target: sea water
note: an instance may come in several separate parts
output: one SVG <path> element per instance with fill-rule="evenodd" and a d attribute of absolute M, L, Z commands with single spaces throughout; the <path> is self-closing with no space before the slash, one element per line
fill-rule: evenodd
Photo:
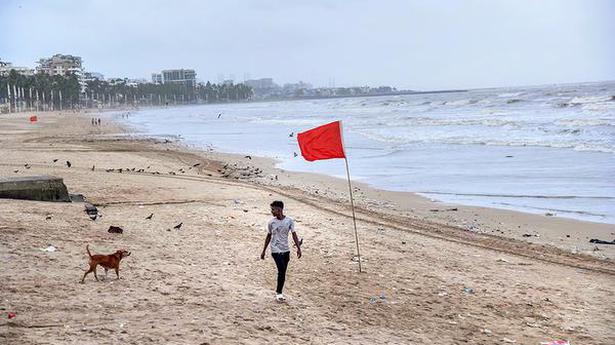
<path fill-rule="evenodd" d="M 204 105 L 146 109 L 134 112 L 113 114 L 116 118 L 133 127 L 143 136 L 180 137 L 186 144 L 226 152 L 266 156 L 278 159 L 278 167 L 289 170 L 315 172 L 345 178 L 345 169 L 343 160 L 308 162 L 302 159 L 296 140 L 296 133 L 336 120 L 342 120 L 345 146 L 353 179 L 382 189 L 413 192 L 444 202 L 509 209 L 542 214 L 549 212 L 559 216 L 615 224 L 615 82 L 604 82 L 533 87 L 471 90 L 466 92 L 367 97 Z"/>

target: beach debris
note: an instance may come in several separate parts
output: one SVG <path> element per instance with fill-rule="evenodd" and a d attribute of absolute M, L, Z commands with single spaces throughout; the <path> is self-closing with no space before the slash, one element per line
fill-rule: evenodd
<path fill-rule="evenodd" d="M 249 210 L 247 209 L 243 209 L 243 212 L 247 213 Z"/>
<path fill-rule="evenodd" d="M 557 214 L 554 213 L 549 212 L 545 213 L 545 216 L 552 217 L 550 216 L 554 216 Z"/>
<path fill-rule="evenodd" d="M 196 167 L 200 166 L 202 164 L 200 163 L 196 163 L 192 165 L 193 168 Z"/>
<path fill-rule="evenodd" d="M 151 220 L 154 214 L 152 212 L 150 215 L 145 218 L 147 220 Z"/>
<path fill-rule="evenodd" d="M 93 165 L 91 169 L 91 171 L 95 171 L 95 165 Z"/>
<path fill-rule="evenodd" d="M 516 343 L 516 340 L 511 339 L 507 338 L 502 338 L 502 341 L 508 343 Z"/>
<path fill-rule="evenodd" d="M 16 317 L 16 313 L 10 312 L 7 314 L 8 319 L 12 319 Z"/>
<path fill-rule="evenodd" d="M 372 296 L 369 298 L 369 302 L 370 304 L 381 303 L 386 303 L 386 298 L 384 294 L 384 292 L 383 292 L 379 295 L 381 296 Z"/>
<path fill-rule="evenodd" d="M 359 257 L 355 255 L 355 256 L 352 257 L 351 261 L 355 262 L 359 262 Z M 362 262 L 364 262 L 368 260 L 364 257 L 361 257 L 360 260 Z"/>
<path fill-rule="evenodd" d="M 88 216 L 89 216 L 91 220 L 97 220 L 95 219 L 99 216 L 97 208 L 93 205 L 89 203 L 85 203 L 85 211 Z"/>
<path fill-rule="evenodd" d="M 401 244 L 405 245 L 406 243 L 406 241 L 402 241 Z"/>
<path fill-rule="evenodd" d="M 117 233 L 122 234 L 124 230 L 120 227 L 114 226 L 110 226 L 108 230 L 109 233 Z"/>
<path fill-rule="evenodd" d="M 49 252 L 53 252 L 57 251 L 57 248 L 54 246 L 50 244 L 47 244 L 49 245 L 45 248 L 41 249 L 42 251 Z"/>
<path fill-rule="evenodd" d="M 506 155 L 506 158 L 512 158 L 515 156 L 511 155 Z"/>
<path fill-rule="evenodd" d="M 611 241 L 607 241 L 598 239 L 590 239 L 589 241 L 590 243 L 601 244 L 615 245 L 615 240 Z"/>
<path fill-rule="evenodd" d="M 66 163 L 66 164 L 69 169 L 72 165 L 71 162 L 67 160 Z"/>
<path fill-rule="evenodd" d="M 53 161 L 54 163 L 58 161 L 58 159 L 53 159 Z"/>
<path fill-rule="evenodd" d="M 293 152 L 293 156 L 296 157 L 299 155 L 295 152 Z"/>
<path fill-rule="evenodd" d="M 249 155 L 247 155 L 243 158 L 247 158 L 251 160 L 253 158 Z"/>
<path fill-rule="evenodd" d="M 473 289 L 469 287 L 464 287 L 463 291 L 468 294 L 474 294 L 474 289 Z"/>
<path fill-rule="evenodd" d="M 12 172 L 17 173 L 20 171 L 17 169 Z"/>
<path fill-rule="evenodd" d="M 104 170 L 107 172 L 114 172 L 115 169 L 113 168 L 109 168 Z"/>
<path fill-rule="evenodd" d="M 32 167 L 27 163 L 23 166 L 27 169 L 30 169 Z"/>
<path fill-rule="evenodd" d="M 294 132 L 291 132 L 289 135 L 289 137 L 293 137 L 294 136 Z"/>
<path fill-rule="evenodd" d="M 570 342 L 566 340 L 554 340 L 552 341 L 542 342 L 539 344 L 544 345 L 570 345 Z"/>
<path fill-rule="evenodd" d="M 536 234 L 525 233 L 521 235 L 524 237 L 540 237 L 540 235 Z"/>
<path fill-rule="evenodd" d="M 180 223 L 174 226 L 173 228 L 177 230 L 180 230 L 181 226 L 182 228 L 183 222 L 180 222 Z"/>
<path fill-rule="evenodd" d="M 47 220 L 51 220 L 52 218 L 52 216 L 51 215 L 47 215 L 45 219 Z"/>

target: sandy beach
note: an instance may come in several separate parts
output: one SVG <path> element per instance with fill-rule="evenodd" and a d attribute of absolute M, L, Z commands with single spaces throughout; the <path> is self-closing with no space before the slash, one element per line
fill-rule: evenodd
<path fill-rule="evenodd" d="M 536 344 L 558 339 L 570 340 L 571 344 L 615 344 L 615 246 L 588 243 L 591 238 L 614 240 L 615 225 L 485 208 L 436 203 L 411 193 L 388 192 L 355 183 L 358 225 L 364 272 L 359 274 L 346 181 L 320 175 L 277 170 L 270 159 L 187 149 L 179 142 L 131 138 L 121 126 L 103 120 L 102 126 L 91 126 L 91 117 L 101 117 L 97 112 L 38 113 L 38 124 L 28 123 L 29 114 L 0 115 L 0 177 L 50 175 L 63 178 L 70 193 L 81 194 L 103 214 L 93 222 L 84 212 L 84 203 L 57 203 L 0 199 L 0 339 L 13 344 L 143 344 L 254 344 L 287 342 L 293 344 Z M 258 258 L 264 240 L 266 222 L 270 219 L 269 202 L 278 199 L 287 203 L 286 213 L 295 219 L 299 235 L 304 238 L 303 257 L 299 260 L 292 252 L 286 289 L 288 303 L 274 301 L 275 266 L 269 255 L 264 262 Z M 78 284 L 87 266 L 86 244 L 93 253 L 110 253 L 123 247 L 133 253 L 122 262 L 119 281 L 111 271 L 106 279 L 97 283 L 91 275 Z M 123 235 L 106 232 L 111 225 L 124 228 Z M 57 248 L 55 252 L 43 251 L 49 244 Z M 182 221 L 180 231 L 172 228 Z"/>

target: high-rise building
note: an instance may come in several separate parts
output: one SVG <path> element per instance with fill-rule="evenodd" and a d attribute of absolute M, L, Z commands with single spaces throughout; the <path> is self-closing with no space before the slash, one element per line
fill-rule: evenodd
<path fill-rule="evenodd" d="M 244 81 L 244 84 L 254 89 L 272 89 L 280 87 L 278 85 L 274 83 L 272 78 L 260 78 L 262 79 L 248 80 Z"/>
<path fill-rule="evenodd" d="M 43 58 L 38 61 L 39 66 L 37 68 L 38 71 L 49 75 L 62 75 L 75 74 L 81 76 L 83 72 L 82 65 L 82 61 L 81 57 L 69 55 L 57 54 L 49 58 Z"/>
<path fill-rule="evenodd" d="M 152 83 L 157 84 L 162 84 L 163 82 L 163 77 L 161 73 L 152 73 L 151 76 Z"/>
<path fill-rule="evenodd" d="M 175 83 L 179 84 L 182 83 L 188 86 L 194 87 L 196 84 L 196 72 L 192 69 L 173 69 L 171 70 L 163 70 L 161 74 L 162 74 L 162 81 L 164 84 L 171 83 Z"/>

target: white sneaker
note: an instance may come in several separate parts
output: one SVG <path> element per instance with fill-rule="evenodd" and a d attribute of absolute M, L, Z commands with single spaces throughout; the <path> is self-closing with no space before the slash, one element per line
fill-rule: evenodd
<path fill-rule="evenodd" d="M 276 294 L 276 299 L 278 302 L 282 302 L 286 300 L 285 296 L 284 295 L 280 293 L 281 294 Z"/>

